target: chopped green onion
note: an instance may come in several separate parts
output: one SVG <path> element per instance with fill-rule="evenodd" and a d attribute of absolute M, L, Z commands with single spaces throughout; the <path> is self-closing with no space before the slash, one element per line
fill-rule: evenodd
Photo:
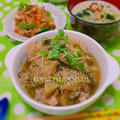
<path fill-rule="evenodd" d="M 20 28 L 25 29 L 31 29 L 35 27 L 35 24 L 33 23 L 29 24 L 21 23 L 20 26 Z"/>
<path fill-rule="evenodd" d="M 38 34 L 44 32 L 45 32 L 51 29 L 51 26 L 46 26 L 42 28 L 40 32 L 36 33 Z"/>
<path fill-rule="evenodd" d="M 43 51 L 39 53 L 41 54 L 39 55 L 43 56 L 48 55 L 48 52 L 44 51 Z"/>

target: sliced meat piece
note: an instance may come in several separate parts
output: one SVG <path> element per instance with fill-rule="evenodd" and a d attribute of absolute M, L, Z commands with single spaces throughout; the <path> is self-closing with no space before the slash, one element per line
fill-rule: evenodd
<path fill-rule="evenodd" d="M 56 106 L 58 103 L 56 97 L 54 95 L 48 98 L 45 98 L 44 92 L 44 88 L 39 87 L 39 89 L 38 87 L 35 91 L 35 100 L 40 102 L 41 103 L 45 103 L 52 106 Z"/>
<path fill-rule="evenodd" d="M 29 58 L 33 57 L 33 53 L 40 49 L 42 45 L 41 46 L 41 41 L 36 42 L 38 43 L 29 43 L 26 48 L 26 53 L 28 58 Z"/>
<path fill-rule="evenodd" d="M 28 58 L 31 58 L 32 57 L 34 52 L 38 49 L 36 46 L 37 45 L 33 43 L 29 43 L 26 48 L 26 53 Z"/>
<path fill-rule="evenodd" d="M 51 97 L 45 99 L 46 104 L 53 106 L 55 106 L 59 103 L 58 102 L 55 96 L 51 96 Z"/>
<path fill-rule="evenodd" d="M 79 101 L 82 102 L 89 98 L 89 94 L 82 92 L 81 91 L 81 95 L 79 97 Z"/>

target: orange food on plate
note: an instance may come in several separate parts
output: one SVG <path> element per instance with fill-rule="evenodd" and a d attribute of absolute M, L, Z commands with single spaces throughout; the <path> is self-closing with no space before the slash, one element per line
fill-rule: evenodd
<path fill-rule="evenodd" d="M 33 5 L 22 3 L 20 3 L 18 7 L 18 11 L 14 16 L 15 21 L 15 25 L 14 32 L 22 36 L 29 37 L 31 37 L 35 35 L 46 31 L 55 29 L 56 28 L 56 24 L 55 26 L 54 21 L 52 17 L 51 18 L 51 13 L 49 11 L 45 10 L 45 8 L 44 7 L 40 7 L 37 5 Z"/>

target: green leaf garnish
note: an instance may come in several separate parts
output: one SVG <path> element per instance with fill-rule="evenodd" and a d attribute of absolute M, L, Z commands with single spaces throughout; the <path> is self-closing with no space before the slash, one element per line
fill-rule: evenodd
<path fill-rule="evenodd" d="M 68 50 L 67 49 L 65 45 L 60 45 L 60 50 L 64 52 Z"/>
<path fill-rule="evenodd" d="M 18 11 L 20 11 L 25 7 L 25 3 L 23 3 L 21 2 L 18 7 Z"/>
<path fill-rule="evenodd" d="M 58 59 L 59 57 L 59 51 L 55 49 L 52 49 L 48 54 L 49 58 L 54 59 Z"/>
<path fill-rule="evenodd" d="M 41 39 L 42 47 L 44 44 L 45 39 Z"/>
<path fill-rule="evenodd" d="M 48 10 L 47 15 L 47 16 L 51 17 L 51 14 Z"/>
<path fill-rule="evenodd" d="M 75 57 L 79 57 L 83 56 L 83 52 L 79 49 L 75 49 L 74 51 L 74 55 Z"/>
<path fill-rule="evenodd" d="M 77 16 L 82 18 L 83 17 L 83 13 L 80 12 L 76 14 Z"/>
<path fill-rule="evenodd" d="M 56 43 L 54 46 L 54 47 L 56 50 L 60 50 L 60 44 Z"/>
<path fill-rule="evenodd" d="M 51 26 L 46 26 L 42 28 L 40 32 L 37 33 L 37 34 L 48 31 L 51 29 Z"/>
<path fill-rule="evenodd" d="M 31 29 L 35 27 L 35 24 L 34 23 L 28 24 L 22 23 L 18 26 L 20 26 L 20 28 L 25 29 Z"/>
<path fill-rule="evenodd" d="M 88 9 L 84 10 L 83 11 L 83 15 L 90 16 L 90 13 L 86 10 Z"/>
<path fill-rule="evenodd" d="M 20 22 L 20 21 L 16 19 L 16 21 L 15 19 L 17 26 Z"/>
<path fill-rule="evenodd" d="M 112 15 L 108 13 L 107 14 L 106 19 L 113 20 L 115 20 L 115 17 Z"/>
<path fill-rule="evenodd" d="M 85 65 L 84 67 L 84 64 L 79 62 L 78 65 L 78 66 L 80 69 L 84 69 Z"/>
<path fill-rule="evenodd" d="M 44 51 L 41 51 L 40 54 L 42 56 L 48 55 L 48 52 Z"/>
<path fill-rule="evenodd" d="M 31 10 L 32 8 L 26 5 L 25 6 L 25 10 L 26 12 Z"/>
<path fill-rule="evenodd" d="M 59 35 L 64 36 L 65 33 L 64 32 L 61 28 L 59 31 Z"/>
<path fill-rule="evenodd" d="M 56 39 L 59 40 L 63 40 L 64 34 L 64 32 L 61 28 L 58 32 L 57 36 L 56 34 Z"/>
<path fill-rule="evenodd" d="M 52 46 L 56 44 L 56 40 L 51 40 L 50 45 Z"/>
<path fill-rule="evenodd" d="M 94 12 L 89 8 L 86 8 L 86 9 L 80 12 L 79 12 L 76 14 L 77 16 L 82 18 L 82 17 L 86 16 L 90 16 L 89 10 L 90 12 Z"/>
<path fill-rule="evenodd" d="M 77 66 L 77 62 L 70 54 L 66 54 L 66 58 L 68 59 L 70 66 L 75 67 Z"/>

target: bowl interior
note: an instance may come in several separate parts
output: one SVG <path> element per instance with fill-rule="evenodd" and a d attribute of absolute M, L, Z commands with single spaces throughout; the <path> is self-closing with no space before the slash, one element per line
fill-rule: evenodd
<path fill-rule="evenodd" d="M 68 35 L 70 39 L 77 39 L 82 41 L 87 47 L 90 53 L 92 53 L 94 57 L 95 57 L 98 62 L 100 66 L 101 72 L 101 78 L 100 83 L 96 92 L 100 90 L 103 86 L 107 79 L 108 73 L 107 74 L 108 68 L 108 66 L 107 55 L 102 47 L 95 41 L 91 38 L 81 33 L 80 33 L 73 31 L 65 31 L 65 34 Z M 25 60 L 26 56 L 25 50 L 27 45 L 28 45 L 29 42 L 33 42 L 41 40 L 41 38 L 51 38 L 58 33 L 56 32 L 58 31 L 48 31 L 50 32 L 43 33 L 40 35 L 38 35 L 30 39 L 28 42 L 24 43 L 18 51 L 15 58 L 13 66 L 14 79 L 18 87 L 21 89 L 22 93 L 25 93 L 24 89 L 22 87 L 19 82 L 19 80 L 17 76 L 17 74 L 20 70 L 21 66 L 21 62 L 23 62 Z M 28 96 L 27 92 L 26 95 Z"/>

